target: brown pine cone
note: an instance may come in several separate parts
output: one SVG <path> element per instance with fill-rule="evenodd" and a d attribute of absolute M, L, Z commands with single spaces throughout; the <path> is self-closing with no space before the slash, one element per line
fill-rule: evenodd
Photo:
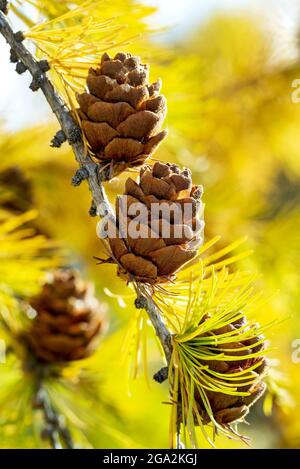
<path fill-rule="evenodd" d="M 88 93 L 78 94 L 77 99 L 80 106 L 78 113 L 82 122 L 82 128 L 90 147 L 95 157 L 102 162 L 113 163 L 113 170 L 115 174 L 127 168 L 141 165 L 155 150 L 166 135 L 166 131 L 159 132 L 166 114 L 166 98 L 159 94 L 161 85 L 160 80 L 150 85 L 148 81 L 149 70 L 148 66 L 140 63 L 140 58 L 127 53 L 117 53 L 113 60 L 105 53 L 102 57 L 99 69 L 90 69 L 87 81 Z"/>
<path fill-rule="evenodd" d="M 53 277 L 42 288 L 40 294 L 30 300 L 30 304 L 37 314 L 33 320 L 26 336 L 27 343 L 35 356 L 42 361 L 51 362 L 56 362 L 76 360 L 84 358 L 90 355 L 96 347 L 99 334 L 103 329 L 104 321 L 100 304 L 94 296 L 90 285 L 83 282 L 74 270 L 58 270 L 53 273 Z"/>
<path fill-rule="evenodd" d="M 202 187 L 193 185 L 190 169 L 179 170 L 178 165 L 158 162 L 152 166 L 141 167 L 139 184 L 129 177 L 126 182 L 125 196 L 119 197 L 116 203 L 117 230 L 115 235 L 108 230 L 108 237 L 114 260 L 119 264 L 119 275 L 129 280 L 151 284 L 166 282 L 172 279 L 174 273 L 190 260 L 196 256 L 198 248 L 202 241 L 203 224 L 199 219 L 199 210 L 201 203 Z M 137 219 L 136 214 L 143 214 Z M 172 213 L 172 208 L 177 211 Z"/>
<path fill-rule="evenodd" d="M 258 343 L 265 338 L 260 335 L 255 336 L 255 325 L 251 326 L 253 329 L 253 338 L 239 341 L 239 329 L 242 327 L 247 327 L 247 319 L 243 317 L 237 321 L 215 330 L 206 333 L 199 337 L 212 336 L 217 336 L 235 331 L 234 335 L 228 338 L 228 343 L 211 346 L 209 351 L 218 354 L 225 353 L 227 356 L 236 357 L 236 360 L 200 360 L 201 365 L 208 366 L 213 372 L 222 373 L 223 377 L 217 379 L 226 383 L 226 374 L 230 374 L 239 373 L 257 365 L 254 369 L 250 371 L 239 380 L 233 382 L 242 386 L 236 388 L 240 392 L 248 392 L 249 396 L 235 396 L 213 391 L 205 390 L 205 393 L 209 401 L 215 420 L 222 425 L 227 425 L 237 421 L 243 421 L 245 417 L 249 412 L 249 408 L 262 396 L 266 388 L 266 384 L 262 381 L 266 367 L 266 361 L 263 355 L 259 357 L 246 359 L 239 359 L 239 356 L 246 356 L 264 351 L 266 345 L 265 341 Z M 195 396 L 200 413 L 207 424 L 210 420 L 198 391 Z M 244 350 L 235 350 L 243 347 L 248 347 Z M 243 384 L 254 380 L 253 384 Z M 203 321 L 207 320 L 209 316 L 206 316 Z"/>

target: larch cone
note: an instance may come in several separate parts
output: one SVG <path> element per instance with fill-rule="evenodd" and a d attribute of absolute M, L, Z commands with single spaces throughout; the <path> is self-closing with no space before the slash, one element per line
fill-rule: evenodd
<path fill-rule="evenodd" d="M 154 152 L 166 135 L 166 131 L 161 129 L 167 110 L 165 97 L 160 94 L 161 81 L 149 84 L 149 69 L 148 65 L 141 64 L 139 56 L 132 56 L 128 53 L 119 53 L 112 59 L 105 53 L 102 58 L 99 68 L 91 68 L 87 78 L 87 84 L 88 92 L 76 95 L 80 107 L 78 111 L 83 131 L 94 157 L 102 163 L 111 164 L 113 174 L 117 174 L 126 169 L 142 165 Z"/>
<path fill-rule="evenodd" d="M 191 171 L 185 167 L 182 171 L 176 164 L 156 162 L 153 167 L 147 165 L 141 168 L 139 182 L 135 182 L 132 178 L 127 178 L 124 195 L 116 199 L 116 236 L 108 236 L 113 258 L 118 264 L 119 275 L 130 281 L 152 284 L 164 283 L 172 279 L 177 271 L 196 256 L 200 245 L 203 241 L 203 223 L 199 218 L 199 210 L 202 206 L 201 199 L 202 187 L 193 185 Z M 144 215 L 137 220 L 132 214 L 134 206 Z"/>
<path fill-rule="evenodd" d="M 103 316 L 103 308 L 94 296 L 91 285 L 81 280 L 77 272 L 68 269 L 55 271 L 49 281 L 44 284 L 39 294 L 30 300 L 30 304 L 35 311 L 36 315 L 27 333 L 26 338 L 30 348 L 34 355 L 39 359 L 46 362 L 57 362 L 77 360 L 89 356 L 96 348 L 100 334 L 103 330 L 105 322 Z"/>

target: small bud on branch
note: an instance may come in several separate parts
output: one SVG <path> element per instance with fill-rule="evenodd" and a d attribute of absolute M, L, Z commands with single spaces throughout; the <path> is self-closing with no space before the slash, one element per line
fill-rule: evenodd
<path fill-rule="evenodd" d="M 15 69 L 17 73 L 21 75 L 22 74 L 26 72 L 27 68 L 23 63 L 24 62 L 19 61 L 16 65 L 16 68 Z"/>
<path fill-rule="evenodd" d="M 38 62 L 40 67 L 41 71 L 45 73 L 50 70 L 51 67 L 50 66 L 48 61 L 46 60 L 41 60 Z"/>
<path fill-rule="evenodd" d="M 138 309 L 145 309 L 147 305 L 147 299 L 145 297 L 141 296 L 135 299 L 135 307 Z"/>
<path fill-rule="evenodd" d="M 61 146 L 67 139 L 67 138 L 64 131 L 63 130 L 59 130 L 55 135 L 51 141 L 50 144 L 51 147 L 57 148 L 61 147 Z"/>
<path fill-rule="evenodd" d="M 23 42 L 25 38 L 23 32 L 21 31 L 17 31 L 19 32 L 14 33 L 14 37 L 15 41 L 21 43 Z"/>
<path fill-rule="evenodd" d="M 154 374 L 153 379 L 157 382 L 161 384 L 162 383 L 166 380 L 168 379 L 168 372 L 169 368 L 167 367 L 162 367 L 158 372 Z"/>
<path fill-rule="evenodd" d="M 36 72 L 33 76 L 32 82 L 31 83 L 29 87 L 29 88 L 34 92 L 38 91 L 41 87 L 43 82 L 44 77 L 40 72 Z"/>
<path fill-rule="evenodd" d="M 77 126 L 74 124 L 70 130 L 68 134 L 68 140 L 71 145 L 80 142 L 82 137 L 81 136 L 81 129 Z"/>
<path fill-rule="evenodd" d="M 91 206 L 89 210 L 89 214 L 92 218 L 93 217 L 97 216 L 97 208 L 94 202 L 93 200 Z"/>
<path fill-rule="evenodd" d="M 78 169 L 72 179 L 72 185 L 75 186 L 75 187 L 80 185 L 82 181 L 88 179 L 89 175 L 89 174 L 88 170 L 84 167 L 82 167 Z"/>
<path fill-rule="evenodd" d="M 10 51 L 10 62 L 13 63 L 17 63 L 19 59 L 17 54 L 16 54 L 15 50 L 11 48 Z"/>

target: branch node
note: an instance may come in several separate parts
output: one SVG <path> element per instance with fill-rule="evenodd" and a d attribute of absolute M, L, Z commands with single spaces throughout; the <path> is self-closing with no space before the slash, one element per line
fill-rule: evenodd
<path fill-rule="evenodd" d="M 89 210 L 89 215 L 92 217 L 96 217 L 97 215 L 97 208 L 93 199 L 92 202 L 91 206 Z"/>
<path fill-rule="evenodd" d="M 51 67 L 50 66 L 48 61 L 46 60 L 40 60 L 38 63 L 40 68 L 43 73 L 45 73 L 49 71 Z"/>
<path fill-rule="evenodd" d="M 34 92 L 38 91 L 43 83 L 44 77 L 42 73 L 38 72 L 36 72 L 33 76 L 32 82 L 31 83 L 29 87 L 33 92 Z"/>
<path fill-rule="evenodd" d="M 59 130 L 55 135 L 51 141 L 50 144 L 51 147 L 57 148 L 61 147 L 61 146 L 67 139 L 67 138 L 64 131 L 63 130 Z"/>
<path fill-rule="evenodd" d="M 139 297 L 135 299 L 135 307 L 138 309 L 146 309 L 147 305 L 147 299 L 143 296 L 139 296 Z"/>
<path fill-rule="evenodd" d="M 68 140 L 71 145 L 77 143 L 81 141 L 81 128 L 77 126 L 75 124 L 69 132 L 68 136 Z"/>
<path fill-rule="evenodd" d="M 10 50 L 10 62 L 13 63 L 17 63 L 19 60 L 18 56 L 16 52 L 12 47 Z"/>
<path fill-rule="evenodd" d="M 23 62 L 19 61 L 20 62 L 17 62 L 15 70 L 17 73 L 21 75 L 22 74 L 26 72 L 27 71 L 27 67 L 26 66 Z"/>
<path fill-rule="evenodd" d="M 24 41 L 25 38 L 23 32 L 21 31 L 17 31 L 19 32 L 14 33 L 14 37 L 15 41 L 20 43 Z"/>
<path fill-rule="evenodd" d="M 8 14 L 8 1 L 6 0 L 0 0 L 0 11 L 4 12 L 2 13 L 6 15 Z"/>
<path fill-rule="evenodd" d="M 79 186 L 83 180 L 88 179 L 89 175 L 89 173 L 87 169 L 83 166 L 82 167 L 78 169 L 72 179 L 72 185 L 75 186 Z"/>
<path fill-rule="evenodd" d="M 52 408 L 48 405 L 47 414 L 48 412 L 48 420 L 49 424 L 51 424 L 56 427 L 59 427 L 60 423 L 60 416 L 56 414 Z"/>
<path fill-rule="evenodd" d="M 44 401 L 44 393 L 42 389 L 39 389 L 37 393 L 36 394 L 33 399 L 32 404 L 33 409 L 40 409 L 43 407 Z"/>
<path fill-rule="evenodd" d="M 103 165 L 99 164 L 98 164 L 98 178 L 100 181 L 101 182 L 106 182 L 111 180 L 112 178 L 112 174 L 111 169 L 112 168 L 108 167 L 103 168 Z"/>
<path fill-rule="evenodd" d="M 162 383 L 166 380 L 167 380 L 168 376 L 168 367 L 162 367 L 158 372 L 154 374 L 153 379 L 157 382 L 161 384 Z"/>
<path fill-rule="evenodd" d="M 48 440 L 52 435 L 55 430 L 55 428 L 50 424 L 46 424 L 42 430 L 41 430 L 40 434 L 42 439 L 44 440 Z"/>

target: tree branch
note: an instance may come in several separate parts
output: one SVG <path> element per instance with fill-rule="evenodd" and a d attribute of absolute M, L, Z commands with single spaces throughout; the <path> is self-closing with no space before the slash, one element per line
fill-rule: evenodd
<path fill-rule="evenodd" d="M 26 47 L 22 44 L 22 33 L 14 33 L 7 20 L 4 14 L 0 10 L 0 32 L 10 46 L 13 53 L 26 68 L 32 76 L 33 80 L 31 86 L 31 90 L 41 89 L 49 105 L 60 124 L 61 128 L 73 150 L 77 161 L 80 167 L 75 176 L 75 182 L 80 183 L 82 179 L 86 179 L 90 189 L 94 206 L 102 206 L 109 217 L 114 220 L 115 216 L 108 200 L 102 183 L 107 177 L 107 172 L 105 173 L 99 165 L 94 162 L 90 155 L 86 152 L 80 129 L 75 122 L 65 103 L 55 90 L 45 71 L 45 61 L 38 62 Z M 162 345 L 168 365 L 171 358 L 172 350 L 171 335 L 165 326 L 162 320 L 158 309 L 151 297 L 148 296 L 142 286 L 136 301 L 136 307 L 145 309 L 153 325 L 157 335 Z"/>
<path fill-rule="evenodd" d="M 42 439 L 48 439 L 53 449 L 62 449 L 63 447 L 67 449 L 74 449 L 74 444 L 70 432 L 64 422 L 63 416 L 59 414 L 53 406 L 46 390 L 44 387 L 43 382 L 44 378 L 47 373 L 47 367 L 38 367 L 36 371 L 37 378 L 35 395 L 33 401 L 33 408 L 41 411 L 43 416 L 44 424 L 41 434 Z"/>
<path fill-rule="evenodd" d="M 169 365 L 171 359 L 172 351 L 172 344 L 171 335 L 167 329 L 161 318 L 160 314 L 156 305 L 152 298 L 147 297 L 146 293 L 143 289 L 143 287 L 140 288 L 140 293 L 135 302 L 136 308 L 144 308 L 147 312 L 150 319 L 164 351 L 167 363 Z M 157 375 L 154 375 L 154 379 L 159 382 L 155 377 Z M 165 377 L 161 382 L 167 378 Z"/>

